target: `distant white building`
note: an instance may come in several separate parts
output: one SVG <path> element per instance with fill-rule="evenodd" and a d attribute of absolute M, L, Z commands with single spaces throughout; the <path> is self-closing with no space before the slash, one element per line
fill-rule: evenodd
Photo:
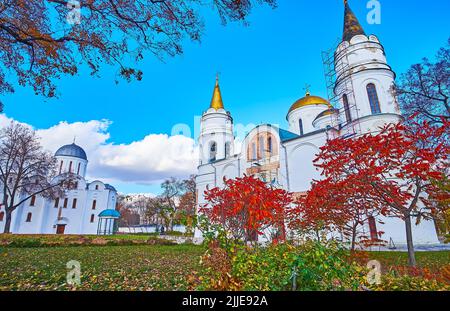
<path fill-rule="evenodd" d="M 21 204 L 12 214 L 11 227 L 11 233 L 23 234 L 109 234 L 115 231 L 116 221 L 120 214 L 116 210 L 117 192 L 114 187 L 97 180 L 89 183 L 85 178 L 88 161 L 85 151 L 79 146 L 74 143 L 60 147 L 55 154 L 60 174 L 70 173 L 75 174 L 77 180 L 75 189 L 66 191 L 66 196 L 52 200 L 39 196 L 35 196 Z M 4 208 L 0 208 L 0 232 L 3 232 L 5 223 Z M 0 202 L 4 198 L 0 194 Z M 19 195 L 16 200 L 21 200 Z"/>
<path fill-rule="evenodd" d="M 270 124 L 262 124 L 249 131 L 242 144 L 242 150 L 237 155 L 234 151 L 234 134 L 232 114 L 225 109 L 218 81 L 216 82 L 210 107 L 201 117 L 199 142 L 200 156 L 196 181 L 199 207 L 205 204 L 204 192 L 207 188 L 222 187 L 224 177 L 230 179 L 246 175 L 255 175 L 266 181 L 295 194 L 302 195 L 310 189 L 312 180 L 321 178 L 313 163 L 321 147 L 326 144 L 327 139 L 338 137 L 352 137 L 371 132 L 376 134 L 383 125 L 400 122 L 402 118 L 398 103 L 391 90 L 396 75 L 388 64 L 384 48 L 375 35 L 366 35 L 346 1 L 343 39 L 330 58 L 330 65 L 334 68 L 333 95 L 336 103 L 334 107 L 328 100 L 308 93 L 292 104 L 287 106 L 287 130 Z M 401 245 L 406 244 L 405 225 L 401 220 L 392 218 L 384 219 L 382 226 L 371 217 L 364 230 L 372 236 L 378 231 L 384 231 L 383 239 Z M 414 242 L 418 244 L 435 244 L 439 243 L 433 221 L 424 220 L 418 225 L 414 226 L 413 231 Z M 195 238 L 201 238 L 201 233 L 198 229 L 195 234 Z"/>

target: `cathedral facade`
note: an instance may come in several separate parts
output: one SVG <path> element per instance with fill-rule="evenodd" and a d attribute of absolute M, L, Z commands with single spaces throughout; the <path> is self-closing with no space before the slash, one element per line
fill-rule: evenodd
<path fill-rule="evenodd" d="M 333 82 L 333 98 L 334 106 L 327 100 L 309 93 L 292 104 L 286 105 L 287 113 L 286 117 L 287 123 L 286 129 L 269 124 L 262 124 L 249 131 L 242 143 L 241 153 L 234 153 L 234 141 L 233 118 L 231 112 L 226 110 L 223 103 L 218 80 L 216 82 L 210 107 L 201 117 L 199 142 L 200 156 L 197 177 L 198 207 L 205 204 L 204 195 L 205 189 L 223 186 L 223 178 L 231 179 L 245 175 L 254 175 L 276 186 L 298 195 L 304 194 L 310 189 L 313 179 L 320 179 L 319 172 L 315 169 L 313 162 L 321 147 L 325 145 L 327 140 L 338 137 L 353 137 L 367 133 L 375 133 L 386 124 L 401 122 L 402 116 L 395 96 L 391 90 L 395 79 L 395 73 L 388 64 L 384 48 L 376 36 L 366 34 L 348 4 L 345 2 L 344 31 L 342 41 L 335 51 L 332 59 L 335 75 Z M 405 225 L 401 220 L 392 218 L 383 219 L 384 225 L 376 223 L 378 231 L 384 231 L 382 238 L 396 245 L 406 245 Z M 413 228 L 414 241 L 418 244 L 434 244 L 439 243 L 433 221 L 423 221 Z M 373 223 L 366 226 L 367 232 L 373 231 Z M 196 231 L 195 236 L 201 240 L 201 231 Z"/>
<path fill-rule="evenodd" d="M 60 176 L 71 173 L 76 181 L 73 189 L 66 191 L 64 197 L 53 200 L 37 195 L 32 197 L 20 205 L 12 213 L 10 233 L 23 234 L 109 234 L 115 232 L 116 220 L 120 215 L 116 210 L 117 192 L 114 187 L 97 180 L 90 183 L 85 179 L 88 161 L 85 151 L 79 146 L 74 143 L 63 146 L 56 151 L 55 156 L 58 166 Z M 0 232 L 4 232 L 5 216 L 4 208 L 0 208 Z M 23 195 L 18 195 L 15 202 L 20 202 Z M 0 195 L 0 202 L 4 201 L 2 195 Z"/>

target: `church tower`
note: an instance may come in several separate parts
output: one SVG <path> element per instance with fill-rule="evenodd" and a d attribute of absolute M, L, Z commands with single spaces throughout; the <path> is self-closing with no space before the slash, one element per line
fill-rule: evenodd
<path fill-rule="evenodd" d="M 209 109 L 203 113 L 201 120 L 200 127 L 199 145 L 200 149 L 200 165 L 210 163 L 219 160 L 227 158 L 233 155 L 234 149 L 233 120 L 230 113 L 224 109 L 222 97 L 219 84 L 219 79 L 217 75 L 212 98 Z"/>
<path fill-rule="evenodd" d="M 374 128 L 374 122 L 383 118 L 382 122 L 375 122 L 379 126 L 387 122 L 398 122 L 400 110 L 392 89 L 395 78 L 395 73 L 388 64 L 383 46 L 375 35 L 367 35 L 349 5 L 348 0 L 344 0 L 345 8 L 343 38 L 334 54 L 334 63 L 336 75 L 336 81 L 334 87 L 334 92 L 341 105 L 341 120 L 345 127 L 353 127 L 358 124 L 359 131 L 366 132 Z"/>

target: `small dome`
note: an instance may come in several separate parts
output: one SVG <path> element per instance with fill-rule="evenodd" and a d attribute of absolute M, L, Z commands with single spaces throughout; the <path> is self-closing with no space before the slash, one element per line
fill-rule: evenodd
<path fill-rule="evenodd" d="M 335 114 L 339 114 L 339 110 L 338 110 L 334 108 L 330 108 L 330 109 L 325 110 L 318 115 L 314 120 L 314 121 L 324 116 L 329 116 Z"/>
<path fill-rule="evenodd" d="M 118 210 L 110 209 L 105 209 L 107 210 L 103 210 L 99 215 L 99 217 L 110 218 L 120 218 L 120 212 L 116 211 Z"/>
<path fill-rule="evenodd" d="M 55 156 L 67 156 L 80 158 L 86 160 L 87 160 L 87 156 L 84 150 L 79 146 L 74 143 L 71 143 L 73 144 L 63 146 L 58 149 L 55 154 Z"/>
<path fill-rule="evenodd" d="M 308 92 L 304 97 L 296 101 L 290 108 L 288 114 L 292 111 L 301 107 L 312 105 L 326 105 L 330 108 L 333 108 L 329 103 L 327 100 L 318 96 L 311 96 Z"/>

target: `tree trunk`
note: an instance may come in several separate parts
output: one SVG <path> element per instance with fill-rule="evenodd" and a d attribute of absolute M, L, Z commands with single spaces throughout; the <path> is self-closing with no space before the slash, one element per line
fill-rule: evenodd
<path fill-rule="evenodd" d="M 11 233 L 10 230 L 11 223 L 11 219 L 12 217 L 11 212 L 10 212 L 6 210 L 5 212 L 6 220 L 5 219 L 4 233 Z"/>
<path fill-rule="evenodd" d="M 415 257 L 413 241 L 412 232 L 411 216 L 409 214 L 405 219 L 406 236 L 407 240 L 408 256 L 409 265 L 413 267 L 417 266 L 416 265 L 416 261 Z"/>
<path fill-rule="evenodd" d="M 356 239 L 357 233 L 356 228 L 353 228 L 352 233 L 351 248 L 352 253 L 355 249 L 356 243 Z"/>

